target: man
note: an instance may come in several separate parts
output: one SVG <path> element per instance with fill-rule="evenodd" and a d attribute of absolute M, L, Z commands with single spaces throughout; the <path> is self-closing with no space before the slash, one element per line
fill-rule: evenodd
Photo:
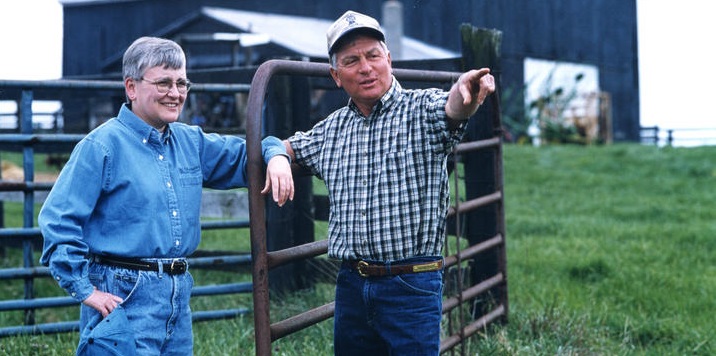
<path fill-rule="evenodd" d="M 123 74 L 127 103 L 122 106 L 117 116 L 91 132 L 76 145 L 40 212 L 38 220 L 44 239 L 41 263 L 50 267 L 51 274 L 68 293 L 81 302 L 79 354 L 100 354 L 190 355 L 193 351 L 191 312 L 189 302 L 193 281 L 185 258 L 195 251 L 200 241 L 200 203 L 203 187 L 226 189 L 247 186 L 245 141 L 238 137 L 204 133 L 201 128 L 177 122 L 190 87 L 186 74 L 186 55 L 177 43 L 162 38 L 142 37 L 129 46 L 123 57 Z M 280 205 L 293 198 L 293 184 L 289 161 L 283 143 L 273 136 L 262 141 L 263 156 L 269 168 L 263 193 L 272 192 L 273 199 Z"/>
<path fill-rule="evenodd" d="M 329 221 L 329 256 L 343 261 L 337 278 L 334 326 L 334 350 L 336 355 L 435 355 L 439 354 L 442 299 L 442 249 L 449 195 L 446 161 L 452 149 L 462 138 L 467 120 L 494 89 L 494 79 L 486 68 L 463 73 L 448 93 L 438 89 L 404 90 L 392 75 L 391 59 L 382 30 L 374 18 L 348 10 L 328 29 L 327 40 L 331 75 L 338 87 L 343 88 L 350 97 L 348 105 L 334 112 L 307 132 L 298 132 L 284 142 L 291 158 L 325 181 L 331 206 Z"/>

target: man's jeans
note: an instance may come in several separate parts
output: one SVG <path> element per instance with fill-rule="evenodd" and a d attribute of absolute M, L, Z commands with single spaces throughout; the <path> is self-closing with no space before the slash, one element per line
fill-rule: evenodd
<path fill-rule="evenodd" d="M 100 290 L 114 294 L 124 299 L 122 306 L 126 313 L 130 328 L 134 333 L 138 355 L 191 355 L 193 351 L 192 326 L 191 313 L 189 302 L 193 279 L 189 272 L 178 275 L 171 275 L 164 273 L 131 270 L 92 263 L 90 267 L 90 280 Z M 84 343 L 91 329 L 101 321 L 101 314 L 94 309 L 82 304 L 80 316 L 80 344 Z"/>
<path fill-rule="evenodd" d="M 337 356 L 356 355 L 438 355 L 440 343 L 440 326 L 442 311 L 442 271 L 415 273 L 383 277 L 362 277 L 354 270 L 344 264 L 339 271 L 337 278 L 334 325 L 334 351 Z M 410 259 L 411 263 L 423 261 L 435 261 L 434 257 Z"/>

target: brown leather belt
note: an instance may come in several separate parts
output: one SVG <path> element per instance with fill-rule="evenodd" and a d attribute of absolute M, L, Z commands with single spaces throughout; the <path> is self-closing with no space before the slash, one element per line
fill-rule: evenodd
<path fill-rule="evenodd" d="M 349 267 L 355 270 L 363 277 L 375 277 L 397 275 L 412 273 L 431 272 L 441 270 L 443 266 L 443 260 L 439 260 L 427 262 L 422 262 L 411 264 L 373 264 L 360 260 L 354 260 L 350 261 L 346 261 Z"/>
<path fill-rule="evenodd" d="M 140 270 L 156 272 L 160 272 L 160 264 L 161 266 L 161 271 L 171 275 L 178 275 L 187 272 L 188 264 L 184 258 L 170 259 L 157 259 L 157 261 L 147 261 L 139 259 L 131 259 L 102 256 L 94 256 L 94 260 L 96 263 L 134 270 Z"/>

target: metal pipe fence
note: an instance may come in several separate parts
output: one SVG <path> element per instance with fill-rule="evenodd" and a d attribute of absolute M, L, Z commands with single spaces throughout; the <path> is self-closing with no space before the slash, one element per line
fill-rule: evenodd
<path fill-rule="evenodd" d="M 716 128 L 678 128 L 664 129 L 657 126 L 640 127 L 640 143 L 645 144 L 652 144 L 658 146 L 679 146 L 683 147 L 698 146 L 709 146 L 716 145 Z"/>
<path fill-rule="evenodd" d="M 8 100 L 7 93 L 20 92 L 18 113 L 10 114 L 19 118 L 19 133 L 0 133 L 0 151 L 22 152 L 24 181 L 11 181 L 0 178 L 0 192 L 18 192 L 22 194 L 23 212 L 23 227 L 5 227 L 4 222 L 0 228 L 0 249 L 10 246 L 19 246 L 22 257 L 22 267 L 0 269 L 0 281 L 22 280 L 24 290 L 22 299 L 0 300 L 0 312 L 24 311 L 24 325 L 0 327 L 0 337 L 28 334 L 78 332 L 79 322 L 75 320 L 37 324 L 35 316 L 36 310 L 67 307 L 80 304 L 70 296 L 58 297 L 36 297 L 35 280 L 39 278 L 50 278 L 49 267 L 36 266 L 35 247 L 42 242 L 41 231 L 34 225 L 36 199 L 34 192 L 49 191 L 53 187 L 53 182 L 35 182 L 35 155 L 40 152 L 67 153 L 83 138 L 84 134 L 64 134 L 34 133 L 32 104 L 36 92 L 42 92 L 43 97 L 76 91 L 108 90 L 122 93 L 124 89 L 122 82 L 104 81 L 64 80 L 34 81 L 0 80 L 0 99 Z M 220 268 L 251 265 L 251 256 L 246 254 L 193 257 L 187 259 L 193 268 Z M 228 294 L 249 294 L 254 286 L 249 282 L 196 286 L 192 290 L 192 297 Z M 249 308 L 232 308 L 234 309 L 193 311 L 192 318 L 194 322 L 231 318 L 250 312 Z M 246 84 L 195 84 L 191 92 L 222 93 L 248 93 L 250 86 Z M 247 229 L 250 222 L 242 220 L 219 220 L 201 222 L 202 231 L 214 229 Z M 4 202 L 0 201 L 0 216 L 4 216 Z"/>
<path fill-rule="evenodd" d="M 194 321 L 212 320 L 235 317 L 247 313 L 253 313 L 257 355 L 270 355 L 272 342 L 332 317 L 334 309 L 333 302 L 311 309 L 288 318 L 271 323 L 268 279 L 270 270 L 294 261 L 307 259 L 323 255 L 327 252 L 327 239 L 268 252 L 266 244 L 267 234 L 265 200 L 260 193 L 263 183 L 263 163 L 260 146 L 266 92 L 272 77 L 283 74 L 313 77 L 329 77 L 328 64 L 292 61 L 272 60 L 261 65 L 256 72 L 251 85 L 233 84 L 196 84 L 191 91 L 249 93 L 246 128 L 249 185 L 248 189 L 250 221 L 220 221 L 202 222 L 201 229 L 250 228 L 251 255 L 233 255 L 189 258 L 192 267 L 251 266 L 252 282 L 205 286 L 195 286 L 191 296 L 208 296 L 233 293 L 253 293 L 253 309 L 241 308 L 192 312 Z M 495 191 L 480 197 L 461 201 L 458 190 L 447 215 L 455 219 L 456 241 L 461 239 L 460 219 L 473 211 L 487 207 L 497 211 L 496 234 L 476 244 L 456 250 L 445 255 L 445 271 L 458 276 L 444 298 L 443 315 L 460 321 L 450 327 L 441 345 L 441 353 L 448 352 L 494 321 L 506 319 L 508 311 L 504 216 L 502 184 L 502 129 L 499 106 L 499 97 L 496 92 L 490 99 L 494 108 L 491 123 L 493 137 L 483 140 L 458 144 L 454 152 L 456 157 L 476 151 L 484 151 L 494 156 Z M 49 278 L 48 268 L 35 265 L 33 245 L 41 240 L 41 232 L 33 224 L 35 202 L 33 192 L 51 189 L 53 184 L 34 182 L 34 155 L 39 147 L 45 150 L 73 147 L 84 135 L 38 134 L 32 133 L 32 110 L 33 90 L 123 90 L 121 83 L 92 81 L 58 80 L 41 82 L 29 81 L 0 81 L 0 89 L 21 90 L 20 119 L 20 134 L 0 134 L 0 150 L 23 151 L 23 166 L 25 177 L 24 182 L 8 182 L 0 179 L 0 191 L 18 191 L 23 193 L 23 228 L 0 228 L 0 244 L 6 241 L 22 241 L 23 267 L 0 269 L 0 280 L 19 279 L 24 281 L 24 294 L 23 299 L 0 301 L 0 311 L 24 310 L 26 314 L 24 325 L 0 328 L 0 337 L 21 334 L 52 333 L 78 331 L 78 320 L 39 324 L 35 322 L 34 311 L 43 308 L 56 308 L 76 305 L 76 301 L 69 297 L 35 297 L 33 282 L 36 278 Z M 464 277 L 476 256 L 487 251 L 496 252 L 498 259 L 497 273 L 470 285 Z M 395 68 L 394 76 L 407 82 L 453 83 L 461 73 L 400 69 Z M 488 294 L 497 289 L 498 296 L 489 308 L 469 320 L 464 319 L 463 315 L 474 313 L 471 306 L 478 297 L 491 298 Z"/>

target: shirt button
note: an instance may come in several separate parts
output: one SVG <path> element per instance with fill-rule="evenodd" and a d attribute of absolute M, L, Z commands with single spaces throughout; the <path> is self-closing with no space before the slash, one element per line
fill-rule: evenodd
<path fill-rule="evenodd" d="M 176 246 L 179 246 L 180 245 L 180 241 L 178 240 L 176 240 L 175 243 Z"/>
<path fill-rule="evenodd" d="M 54 278 L 59 281 L 60 279 L 60 277 L 58 276 Z"/>
<path fill-rule="evenodd" d="M 167 182 L 166 184 L 168 188 L 169 186 L 169 189 L 172 185 L 171 182 Z"/>
<path fill-rule="evenodd" d="M 76 294 L 77 293 L 73 292 L 72 291 L 71 296 L 75 297 L 73 296 L 76 296 Z"/>
<path fill-rule="evenodd" d="M 163 155 L 159 155 L 158 159 L 161 160 L 165 159 L 164 158 Z"/>
<path fill-rule="evenodd" d="M 142 142 L 144 144 L 148 143 L 147 142 L 147 139 L 143 139 Z"/>
<path fill-rule="evenodd" d="M 172 211 L 172 214 L 175 218 L 178 214 L 177 211 Z"/>

